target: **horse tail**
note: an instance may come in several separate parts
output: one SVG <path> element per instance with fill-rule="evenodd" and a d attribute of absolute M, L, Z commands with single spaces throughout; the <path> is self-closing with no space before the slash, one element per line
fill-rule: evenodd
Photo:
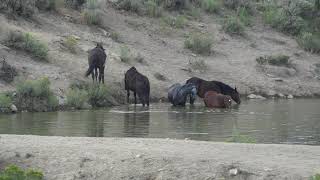
<path fill-rule="evenodd" d="M 93 64 L 91 64 L 85 74 L 86 77 L 88 77 L 93 71 L 95 67 L 95 65 Z"/>

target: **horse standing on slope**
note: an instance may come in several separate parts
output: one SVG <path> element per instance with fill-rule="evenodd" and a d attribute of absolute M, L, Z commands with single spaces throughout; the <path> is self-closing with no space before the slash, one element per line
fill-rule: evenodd
<path fill-rule="evenodd" d="M 105 64 L 107 56 L 103 47 L 101 43 L 97 43 L 96 47 L 90 51 L 88 57 L 88 61 L 89 67 L 85 75 L 86 77 L 90 75 L 91 73 L 93 81 L 97 81 L 98 75 L 98 69 L 99 71 L 99 83 L 104 83 L 104 74 Z"/>
<path fill-rule="evenodd" d="M 229 95 L 237 104 L 241 104 L 240 95 L 238 92 L 236 86 L 234 89 L 228 85 L 219 81 L 207 81 L 197 77 L 192 77 L 186 81 L 187 85 L 189 83 L 196 85 L 197 89 L 197 95 L 202 98 L 204 98 L 206 92 L 210 91 L 214 91 L 218 93 L 220 93 L 224 95 Z"/>
<path fill-rule="evenodd" d="M 195 100 L 197 92 L 196 87 L 196 86 L 192 84 L 188 84 L 182 85 L 180 83 L 176 83 L 169 88 L 168 92 L 168 96 L 169 102 L 170 102 L 175 106 L 185 106 L 187 99 L 188 96 L 190 96 L 190 104 L 193 104 Z"/>
<path fill-rule="evenodd" d="M 127 92 L 127 101 L 129 104 L 130 90 L 134 92 L 134 103 L 137 104 L 136 95 L 137 94 L 143 106 L 145 106 L 146 103 L 148 107 L 149 105 L 150 86 L 148 78 L 137 71 L 135 67 L 131 67 L 125 74 L 125 89 Z"/>

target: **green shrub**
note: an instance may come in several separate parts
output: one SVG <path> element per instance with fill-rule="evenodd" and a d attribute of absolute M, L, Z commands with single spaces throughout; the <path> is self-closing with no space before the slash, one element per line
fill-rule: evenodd
<path fill-rule="evenodd" d="M 58 105 L 58 101 L 56 97 L 50 89 L 50 82 L 48 78 L 42 78 L 38 80 L 30 80 L 18 82 L 16 89 L 17 95 L 18 106 L 22 108 L 22 109 L 26 108 L 33 111 L 36 110 L 37 112 L 37 108 L 36 107 L 40 104 L 44 104 L 42 105 L 46 107 L 41 107 L 42 110 L 55 110 Z"/>
<path fill-rule="evenodd" d="M 140 15 L 143 15 L 145 11 L 145 8 L 143 3 L 142 0 L 118 0 L 116 6 L 117 4 L 118 9 L 120 9 L 136 13 Z"/>
<path fill-rule="evenodd" d="M 0 94 L 0 108 L 8 108 L 12 105 L 12 101 L 11 97 L 6 94 Z"/>
<path fill-rule="evenodd" d="M 209 55 L 211 52 L 211 48 L 213 43 L 212 39 L 207 36 L 208 35 L 193 34 L 186 39 L 184 43 L 184 47 L 191 50 L 193 52 L 199 54 L 205 55 Z"/>
<path fill-rule="evenodd" d="M 95 84 L 93 86 L 89 88 L 88 93 L 88 100 L 89 104 L 90 104 L 94 107 L 102 107 L 109 106 L 110 104 L 110 100 L 109 102 L 110 97 L 110 93 L 108 89 L 105 85 L 101 85 Z"/>
<path fill-rule="evenodd" d="M 206 12 L 211 13 L 217 13 L 220 9 L 222 7 L 222 3 L 221 0 L 202 0 L 201 6 Z"/>
<path fill-rule="evenodd" d="M 35 58 L 46 60 L 47 58 L 48 52 L 48 48 L 47 44 L 44 43 L 35 38 L 31 33 L 24 33 L 11 31 L 9 34 L 8 41 L 7 39 L 7 44 L 12 47 L 23 50 L 32 54 Z"/>
<path fill-rule="evenodd" d="M 120 42 L 120 34 L 117 32 L 113 31 L 112 33 L 111 31 L 110 37 L 111 39 L 117 42 Z"/>
<path fill-rule="evenodd" d="M 130 49 L 126 46 L 122 46 L 120 49 L 120 60 L 125 63 L 129 63 L 131 59 L 131 54 Z"/>
<path fill-rule="evenodd" d="M 227 142 L 240 143 L 256 143 L 256 139 L 252 137 L 246 135 L 242 135 L 237 131 L 239 130 L 233 129 L 232 135 L 233 136 L 229 138 L 225 141 Z"/>
<path fill-rule="evenodd" d="M 39 171 L 32 170 L 30 169 L 25 171 L 18 167 L 14 165 L 11 165 L 7 167 L 2 171 L 0 173 L 0 179 L 3 180 L 40 180 L 44 179 L 43 173 Z"/>
<path fill-rule="evenodd" d="M 78 45 L 78 40 L 73 36 L 69 36 L 64 39 L 63 44 L 70 52 L 75 53 L 76 53 L 77 43 Z"/>
<path fill-rule="evenodd" d="M 193 6 L 191 6 L 191 8 L 185 13 L 188 15 L 196 19 L 199 19 L 201 14 L 201 9 Z"/>
<path fill-rule="evenodd" d="M 297 40 L 299 45 L 306 50 L 309 51 L 317 53 L 320 53 L 320 35 L 318 35 L 311 33 L 307 32 L 303 32 L 298 38 Z"/>
<path fill-rule="evenodd" d="M 185 17 L 181 15 L 176 16 L 178 17 L 167 16 L 162 18 L 162 21 L 166 24 L 172 27 L 177 28 L 182 28 L 186 25 L 186 21 L 187 21 Z"/>
<path fill-rule="evenodd" d="M 231 9 L 236 10 L 239 8 L 245 8 L 248 12 L 248 13 L 252 15 L 254 12 L 254 5 L 252 4 L 252 0 L 223 0 L 224 4 L 226 7 Z"/>
<path fill-rule="evenodd" d="M 312 180 L 320 180 L 320 174 L 316 174 L 316 175 L 310 177 L 309 179 Z"/>
<path fill-rule="evenodd" d="M 263 65 L 270 64 L 268 65 L 279 66 L 283 66 L 290 67 L 291 65 L 290 57 L 285 55 L 277 55 L 273 56 L 270 56 L 258 57 L 256 60 L 258 64 Z"/>
<path fill-rule="evenodd" d="M 67 94 L 67 105 L 71 107 L 73 107 L 77 109 L 82 109 L 85 103 L 88 99 L 88 94 L 85 90 L 75 89 L 70 89 Z"/>
<path fill-rule="evenodd" d="M 85 7 L 82 13 L 83 17 L 85 21 L 88 25 L 101 25 L 102 21 L 102 18 L 99 9 L 98 1 L 96 0 L 87 0 L 86 3 Z"/>
<path fill-rule="evenodd" d="M 206 63 L 203 59 L 199 59 L 197 60 L 189 61 L 189 65 L 190 71 L 193 71 L 204 72 L 208 70 L 208 64 L 206 64 Z"/>
<path fill-rule="evenodd" d="M 36 4 L 36 0 L 1 0 L 0 3 L 0 10 L 8 11 L 10 13 L 18 15 L 26 18 L 30 17 L 37 11 Z"/>
<path fill-rule="evenodd" d="M 156 0 L 149 0 L 146 2 L 147 14 L 151 17 L 160 17 L 162 14 L 162 7 L 157 4 Z"/>
<path fill-rule="evenodd" d="M 157 73 L 154 74 L 154 77 L 158 80 L 162 81 L 166 81 L 167 79 L 165 76 L 157 72 Z"/>
<path fill-rule="evenodd" d="M 244 35 L 245 26 L 244 25 L 238 17 L 234 16 L 229 16 L 224 22 L 223 27 L 224 31 L 228 33 L 228 34 L 235 35 Z"/>
<path fill-rule="evenodd" d="M 244 25 L 249 26 L 251 23 L 251 17 L 246 8 L 242 7 L 238 9 L 238 15 L 239 19 Z"/>

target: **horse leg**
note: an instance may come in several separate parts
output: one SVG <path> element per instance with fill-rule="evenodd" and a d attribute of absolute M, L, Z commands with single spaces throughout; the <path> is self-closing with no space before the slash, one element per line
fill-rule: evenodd
<path fill-rule="evenodd" d="M 97 76 L 98 78 L 98 72 L 96 67 L 95 70 L 95 79 L 97 83 L 98 81 Z"/>
<path fill-rule="evenodd" d="M 105 67 L 104 65 L 101 69 L 101 74 L 102 78 L 101 76 L 102 80 L 103 85 L 104 83 L 104 73 Z"/>
<path fill-rule="evenodd" d="M 128 89 L 127 92 L 127 103 L 129 104 L 130 91 Z"/>
<path fill-rule="evenodd" d="M 95 75 L 93 70 L 92 73 L 91 72 L 93 83 L 95 80 L 94 79 Z"/>
<path fill-rule="evenodd" d="M 99 85 L 101 83 L 102 79 L 102 70 L 103 69 L 99 68 Z"/>
<path fill-rule="evenodd" d="M 136 92 L 134 90 L 134 103 L 137 104 L 136 96 Z"/>

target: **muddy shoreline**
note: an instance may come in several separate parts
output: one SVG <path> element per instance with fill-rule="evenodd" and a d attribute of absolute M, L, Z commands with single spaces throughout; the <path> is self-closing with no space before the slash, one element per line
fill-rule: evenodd
<path fill-rule="evenodd" d="M 284 179 L 307 179 L 312 175 L 320 171 L 320 146 L 293 145 L 259 144 L 239 144 L 195 141 L 183 140 L 127 138 L 99 138 L 77 137 L 57 137 L 22 135 L 0 135 L 0 168 L 12 163 L 26 168 L 31 167 L 42 170 L 47 180 L 56 179 L 275 179 L 279 180 Z"/>

